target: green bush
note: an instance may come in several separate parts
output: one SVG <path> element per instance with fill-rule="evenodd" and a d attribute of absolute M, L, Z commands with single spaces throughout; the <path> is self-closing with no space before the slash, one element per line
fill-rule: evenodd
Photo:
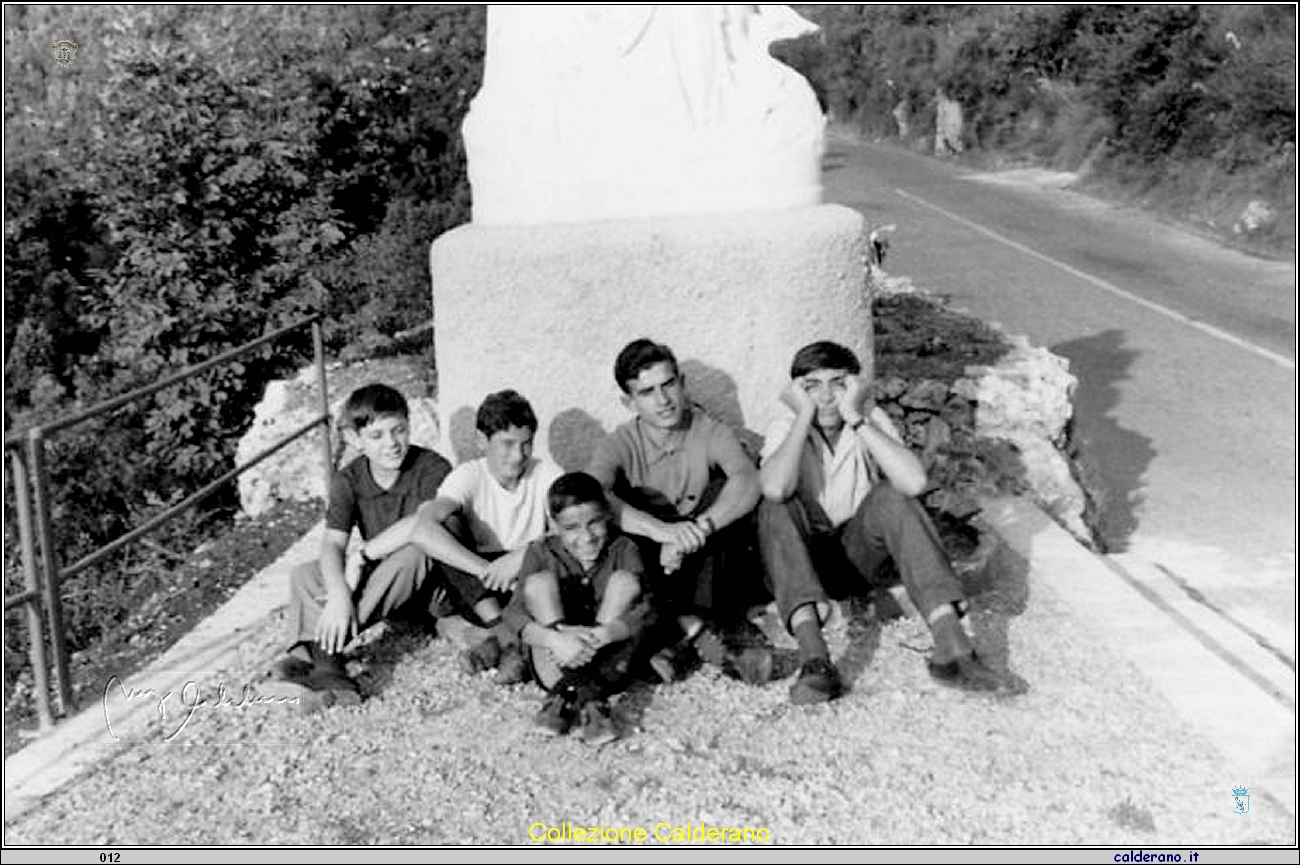
<path fill-rule="evenodd" d="M 1093 149 L 1070 145 L 1069 134 L 1082 126 L 1096 141 L 1104 134 L 1116 159 L 1145 164 L 1149 174 L 1175 161 L 1210 158 L 1220 171 L 1253 170 L 1274 160 L 1295 142 L 1296 14 L 1294 4 L 1262 6 L 1132 5 L 922 6 L 802 6 L 797 9 L 822 27 L 821 34 L 778 48 L 779 55 L 806 75 L 835 119 L 854 123 L 875 137 L 897 134 L 891 111 L 902 100 L 912 108 L 914 138 L 931 132 L 935 91 L 940 90 L 963 104 L 969 143 L 984 147 L 1050 152 L 1072 169 Z"/>
<path fill-rule="evenodd" d="M 6 11 L 5 404 L 7 431 L 48 420 L 151 382 L 318 310 L 326 314 L 329 349 L 382 348 L 392 335 L 429 321 L 432 314 L 425 260 L 429 241 L 469 216 L 469 192 L 458 128 L 481 78 L 484 13 L 481 7 L 291 6 L 153 7 L 19 7 Z M 305 332 L 54 438 L 48 454 L 58 547 L 67 564 L 231 468 L 235 445 L 266 382 L 308 358 L 311 336 Z M 74 650 L 123 615 L 150 565 L 134 553 L 68 580 L 70 642 Z M 84 43 L 73 65 L 55 70 L 46 45 L 52 27 Z M 6 594 L 18 589 L 17 558 L 6 556 Z M 6 634 L 6 659 L 22 637 L 12 628 Z M 209 503 L 218 510 L 231 503 L 232 489 Z M 23 664 L 6 663 L 9 682 Z"/>

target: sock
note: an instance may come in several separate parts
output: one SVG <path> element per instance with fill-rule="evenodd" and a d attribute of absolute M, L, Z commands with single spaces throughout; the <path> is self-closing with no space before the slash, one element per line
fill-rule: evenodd
<path fill-rule="evenodd" d="M 829 660 L 829 652 L 823 636 L 817 616 L 813 615 L 802 620 L 794 629 L 793 633 L 798 643 L 799 657 L 804 661 L 816 659 L 824 659 Z"/>
<path fill-rule="evenodd" d="M 934 641 L 934 655 L 933 660 L 937 663 L 945 663 L 970 656 L 973 651 L 969 638 L 959 620 L 956 608 L 951 604 L 943 604 L 927 617 Z"/>

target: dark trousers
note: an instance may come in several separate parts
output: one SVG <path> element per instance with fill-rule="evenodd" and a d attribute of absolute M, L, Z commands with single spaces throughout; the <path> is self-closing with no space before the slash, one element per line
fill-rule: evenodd
<path fill-rule="evenodd" d="M 685 557 L 675 571 L 664 575 L 659 565 L 660 545 L 645 539 L 637 538 L 647 572 L 647 579 L 661 610 L 667 618 L 690 614 L 721 624 L 736 622 L 744 618 L 749 607 L 764 602 L 770 598 L 760 573 L 755 525 L 752 516 L 746 516 L 715 532 L 701 549 Z"/>
<path fill-rule="evenodd" d="M 814 532 L 806 505 L 797 495 L 783 502 L 761 501 L 758 510 L 759 542 L 767 583 L 774 595 L 780 615 L 788 628 L 790 615 L 804 604 L 826 602 L 831 597 L 842 598 L 894 582 L 895 570 L 917 608 L 926 617 L 942 604 L 962 602 L 964 594 L 939 541 L 937 530 L 919 502 L 886 483 L 876 484 L 849 521 L 829 532 Z"/>

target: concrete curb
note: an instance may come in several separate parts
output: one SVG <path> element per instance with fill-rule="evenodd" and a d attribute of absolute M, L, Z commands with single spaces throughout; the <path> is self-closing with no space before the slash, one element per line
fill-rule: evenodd
<path fill-rule="evenodd" d="M 1268 796 L 1294 816 L 1296 811 L 1296 674 L 1279 657 L 1253 641 L 1228 620 L 1160 585 L 1158 572 L 1134 560 L 1119 561 L 1091 553 L 1033 503 L 1022 498 L 986 501 L 983 516 L 1008 545 L 1026 561 L 1032 589 L 1049 592 L 1062 600 L 1105 644 L 1130 660 L 1190 725 L 1203 734 L 1223 756 L 1229 775 L 1224 778 L 1225 787 L 1247 785 L 1253 795 Z"/>

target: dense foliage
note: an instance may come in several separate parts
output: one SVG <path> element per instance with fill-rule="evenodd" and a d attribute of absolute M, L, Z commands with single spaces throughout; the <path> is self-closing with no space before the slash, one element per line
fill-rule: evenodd
<path fill-rule="evenodd" d="M 7 432 L 47 420 L 153 381 L 320 310 L 326 315 L 329 348 L 377 353 L 394 346 L 394 335 L 430 320 L 432 312 L 426 262 L 428 242 L 468 217 L 468 189 L 458 127 L 481 78 L 484 12 L 478 7 L 279 6 L 13 7 L 5 12 L 5 415 Z M 310 357 L 310 334 L 302 333 L 57 437 L 49 448 L 57 544 L 65 564 L 229 469 L 234 448 L 266 381 Z M 74 650 L 117 621 L 147 574 L 165 570 L 166 561 L 137 552 L 71 580 L 65 590 Z M 54 62 L 48 43 L 64 36 L 80 43 L 76 60 L 66 68 Z M 17 589 L 12 533 L 6 533 L 6 595 Z"/>
<path fill-rule="evenodd" d="M 936 94 L 941 92 L 963 106 L 963 141 L 969 149 L 1002 150 L 1074 171 L 1091 155 L 1090 172 L 1140 193 L 1156 190 L 1152 200 L 1195 220 L 1232 220 L 1249 198 L 1264 197 L 1284 213 L 1295 213 L 1296 9 L 1294 5 L 880 5 L 797 6 L 821 27 L 821 34 L 781 46 L 777 52 L 809 77 L 831 117 L 883 138 L 900 136 L 897 115 L 907 118 L 907 143 L 922 146 L 934 133 Z M 1294 220 L 1282 217 L 1274 230 L 1294 243 Z"/>

